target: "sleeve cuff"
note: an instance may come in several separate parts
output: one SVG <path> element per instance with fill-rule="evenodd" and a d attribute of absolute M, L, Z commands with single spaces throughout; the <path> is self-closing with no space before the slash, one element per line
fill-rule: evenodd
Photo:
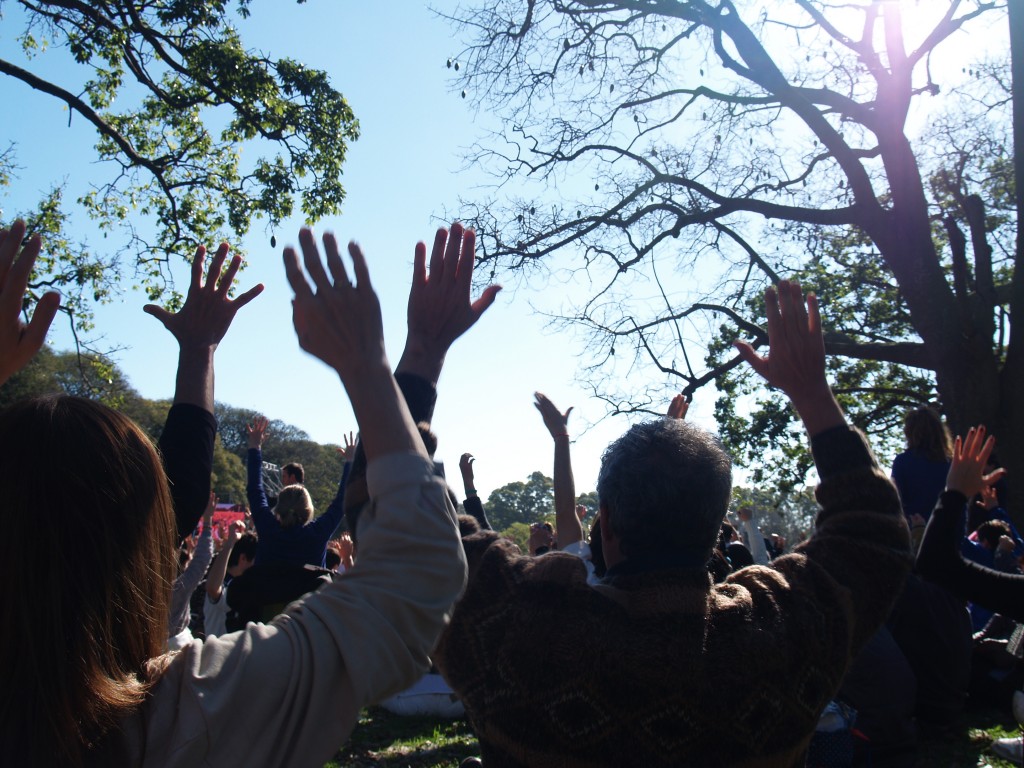
<path fill-rule="evenodd" d="M 877 463 L 863 435 L 856 429 L 847 425 L 841 425 L 826 430 L 811 438 L 811 449 L 820 480 L 823 481 L 829 478 L 855 470 L 875 467 Z"/>

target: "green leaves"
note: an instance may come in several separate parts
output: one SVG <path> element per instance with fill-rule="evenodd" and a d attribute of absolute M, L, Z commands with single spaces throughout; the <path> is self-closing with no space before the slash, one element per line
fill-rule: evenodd
<path fill-rule="evenodd" d="M 78 84 L 52 84 L 69 92 L 68 107 L 97 127 L 96 154 L 103 163 L 93 188 L 77 201 L 104 234 L 102 256 L 93 256 L 91 264 L 100 267 L 96 295 L 106 298 L 121 277 L 122 264 L 132 264 L 139 285 L 153 301 L 174 293 L 167 265 L 176 258 L 190 259 L 196 245 L 230 241 L 236 243 L 260 217 L 273 227 L 292 214 L 297 200 L 309 222 L 339 212 L 346 193 L 340 179 L 348 143 L 359 138 L 359 125 L 351 109 L 325 73 L 290 59 L 274 60 L 246 48 L 231 22 L 231 5 L 241 17 L 248 15 L 249 0 L 162 0 L 154 3 L 121 0 L 93 4 L 39 3 L 27 8 L 28 26 L 20 38 L 25 50 L 57 57 L 62 52 L 87 70 L 86 101 L 77 101 Z M 58 260 L 38 269 L 41 279 L 56 287 L 79 283 L 86 249 L 69 270 L 62 260 L 72 257 L 66 247 Z M 51 220 L 50 236 L 69 221 L 58 194 L 36 218 Z M 80 329 L 88 327 L 88 301 L 81 299 L 75 309 Z M 0 187 L 6 182 L 0 155 Z"/>

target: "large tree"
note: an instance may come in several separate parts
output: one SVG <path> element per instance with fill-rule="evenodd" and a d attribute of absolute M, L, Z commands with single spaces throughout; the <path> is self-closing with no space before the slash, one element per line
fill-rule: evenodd
<path fill-rule="evenodd" d="M 83 121 L 95 130 L 98 165 L 93 185 L 76 200 L 108 238 L 90 247 L 71 234 L 63 184 L 55 185 L 34 210 L 17 212 L 45 237 L 46 247 L 37 262 L 31 294 L 57 286 L 64 295 L 63 307 L 76 319 L 78 329 L 89 328 L 90 302 L 107 300 L 122 279 L 130 278 L 155 300 L 171 287 L 168 265 L 175 258 L 190 258 L 196 245 L 239 240 L 257 216 L 273 226 L 292 213 L 297 201 L 308 220 L 338 212 L 345 193 L 339 178 L 348 143 L 358 137 L 358 123 L 344 97 L 332 87 L 325 73 L 288 58 L 276 59 L 246 48 L 232 19 L 248 16 L 250 0 L 8 0 L 0 0 L 5 28 L 20 22 L 21 55 L 0 58 L 0 74 L 65 103 L 71 122 Z M 0 189 L 16 179 L 16 147 L 0 151 Z M 5 112 L 9 120 L 30 120 L 32 116 L 12 103 Z"/>
<path fill-rule="evenodd" d="M 718 414 L 739 453 L 759 463 L 768 457 L 800 484 L 792 416 L 779 400 L 744 387 L 729 343 L 738 335 L 764 345 L 762 290 L 767 283 L 796 274 L 822 293 L 832 372 L 856 421 L 892 433 L 898 411 L 911 404 L 937 400 L 955 431 L 983 422 L 999 437 L 1001 458 L 1015 477 L 1024 477 L 1024 408 L 1017 407 L 1024 382 L 1024 333 L 1014 333 L 1010 318 L 1024 307 L 1024 280 L 1015 273 L 1021 257 L 1015 234 L 1020 203 L 1009 134 L 1011 94 L 1008 53 L 997 48 L 989 60 L 951 70 L 949 63 L 970 39 L 980 51 L 1005 34 L 1006 3 L 956 0 L 913 4 L 887 0 L 803 0 L 762 3 L 688 0 L 501 0 L 462 15 L 469 46 L 449 62 L 460 71 L 458 88 L 501 117 L 503 127 L 472 156 L 502 177 L 501 192 L 477 202 L 475 220 L 484 264 L 529 276 L 546 272 L 587 290 L 586 298 L 563 313 L 589 330 L 597 391 L 617 411 L 652 409 L 666 386 L 693 392 L 715 380 L 725 392 Z M 631 372 L 629 393 L 607 390 L 608 367 Z M 535 182 L 514 198 L 512 178 Z M 942 107 L 957 78 L 969 81 Z M 1024 514 L 1024 493 L 1012 502 Z M 752 395 L 737 408 L 733 396 Z"/>

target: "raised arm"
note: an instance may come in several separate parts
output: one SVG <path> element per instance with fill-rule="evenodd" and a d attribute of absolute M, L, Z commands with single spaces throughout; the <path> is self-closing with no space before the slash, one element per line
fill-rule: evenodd
<path fill-rule="evenodd" d="M 553 485 L 558 548 L 562 549 L 583 539 L 582 523 L 575 510 L 575 487 L 571 463 L 570 442 L 567 423 L 572 407 L 562 413 L 543 393 L 535 392 L 535 404 L 554 443 Z"/>
<path fill-rule="evenodd" d="M 207 595 L 213 603 L 218 603 L 222 596 L 224 581 L 227 573 L 228 563 L 232 551 L 235 545 L 245 532 L 245 525 L 242 521 L 236 520 L 230 524 L 227 536 L 209 569 L 206 585 Z"/>
<path fill-rule="evenodd" d="M 201 515 L 210 491 L 210 479 L 216 423 L 214 416 L 214 354 L 238 311 L 263 291 L 262 284 L 254 286 L 236 299 L 229 298 L 229 292 L 242 260 L 236 255 L 224 270 L 229 247 L 221 243 L 204 279 L 205 248 L 199 246 L 192 264 L 190 285 L 182 308 L 175 314 L 157 305 L 145 305 L 144 311 L 157 318 L 174 337 L 179 346 L 179 353 L 174 400 L 160 439 L 160 447 L 173 498 L 179 538 L 189 535 Z"/>
<path fill-rule="evenodd" d="M 984 426 L 969 430 L 965 439 L 957 436 L 945 490 L 928 522 L 917 558 L 917 570 L 922 576 L 964 598 L 1019 621 L 1024 621 L 1024 576 L 1001 573 L 964 559 L 961 551 L 967 500 L 999 480 L 1005 472 L 1001 469 L 986 475 L 983 469 L 995 443 L 993 436 L 986 439 Z"/>
<path fill-rule="evenodd" d="M 684 420 L 688 411 L 689 406 L 689 402 L 683 394 L 677 394 L 672 399 L 666 414 L 667 417 L 680 420 Z"/>
<path fill-rule="evenodd" d="M 284 256 L 287 277 L 295 294 L 293 301 L 293 320 L 300 347 L 324 362 L 337 372 L 352 404 L 359 425 L 360 441 L 368 461 L 390 453 L 412 453 L 428 458 L 425 449 L 392 374 L 384 346 L 379 304 L 361 249 L 354 243 L 348 244 L 356 282 L 350 281 L 333 235 L 327 233 L 323 238 L 330 278 L 324 268 L 311 230 L 305 228 L 299 232 L 303 261 L 312 286 L 307 282 L 294 249 L 286 248 Z"/>
<path fill-rule="evenodd" d="M 24 300 L 31 272 L 41 247 L 41 241 L 38 235 L 33 235 L 22 249 L 21 245 L 27 228 L 23 221 L 16 220 L 9 230 L 0 228 L 0 385 L 25 366 L 41 348 L 48 330 L 59 307 L 60 295 L 55 292 L 48 292 L 39 299 L 30 322 L 26 325 L 22 319 Z"/>
<path fill-rule="evenodd" d="M 769 355 L 759 355 L 748 342 L 738 341 L 736 347 L 741 355 L 768 384 L 781 390 L 787 395 L 812 438 L 833 427 L 846 425 L 846 420 L 828 385 L 825 373 L 825 355 L 817 297 L 812 293 L 807 295 L 805 304 L 799 283 L 782 280 L 776 288 L 769 288 L 765 294 L 769 340 Z"/>
<path fill-rule="evenodd" d="M 469 453 L 462 453 L 459 465 L 463 481 L 465 494 L 463 505 L 465 512 L 475 518 L 483 530 L 494 530 L 487 518 L 483 505 L 476 488 L 473 465 L 476 457 Z"/>
<path fill-rule="evenodd" d="M 238 310 L 251 301 L 263 291 L 263 284 L 258 284 L 235 299 L 229 298 L 229 293 L 241 263 L 241 257 L 235 255 L 224 269 L 229 249 L 227 243 L 222 243 L 217 250 L 204 281 L 203 272 L 207 250 L 201 246 L 197 249 L 192 265 L 191 280 L 185 302 L 180 311 L 173 313 L 155 304 L 145 305 L 144 311 L 157 318 L 174 337 L 179 345 L 179 359 L 174 399 L 174 404 L 193 404 L 212 414 L 214 409 L 214 353 L 227 332 Z"/>
<path fill-rule="evenodd" d="M 798 283 L 785 281 L 765 292 L 769 342 L 768 356 L 758 355 L 747 343 L 736 344 L 741 354 L 770 385 L 780 388 L 790 399 L 804 423 L 821 482 L 815 493 L 821 509 L 816 521 L 815 534 L 797 550 L 806 559 L 781 557 L 771 565 L 788 579 L 794 590 L 842 589 L 829 598 L 819 594 L 818 600 L 833 602 L 842 615 L 841 628 L 829 641 L 854 654 L 885 618 L 911 564 L 908 532 L 895 487 L 879 468 L 864 437 L 850 427 L 829 388 L 825 374 L 825 356 L 817 298 L 811 293 L 804 299 Z M 741 582 L 748 577 L 741 569 L 729 579 Z M 799 622 L 800 608 L 795 604 L 790 615 Z M 828 573 L 828 580 L 814 574 L 817 569 Z M 809 569 L 803 563 L 812 561 L 817 568 Z"/>
<path fill-rule="evenodd" d="M 476 300 L 470 300 L 475 256 L 475 234 L 473 230 L 465 230 L 460 223 L 452 223 L 450 230 L 439 228 L 435 236 L 427 273 L 426 246 L 423 242 L 417 243 L 414 254 L 414 269 L 407 310 L 408 333 L 405 348 L 396 370 L 396 374 L 415 374 L 436 388 L 447 353 L 454 341 L 474 325 L 494 301 L 501 286 L 489 285 Z"/>
<path fill-rule="evenodd" d="M 247 454 L 247 496 L 253 521 L 259 534 L 265 537 L 272 528 L 277 528 L 276 521 L 270 509 L 262 479 L 262 455 L 261 448 L 266 436 L 269 422 L 265 416 L 256 416 L 246 428 L 248 449 Z"/>
<path fill-rule="evenodd" d="M 414 422 L 431 421 L 437 394 L 436 387 L 447 353 L 454 341 L 474 325 L 494 301 L 500 286 L 489 286 L 475 301 L 471 300 L 472 278 L 475 256 L 475 233 L 454 222 L 449 230 L 440 227 L 436 232 L 427 272 L 426 246 L 422 241 L 415 246 L 413 275 L 407 309 L 407 336 L 404 350 L 394 375 Z M 349 478 L 345 504 L 353 536 L 357 536 L 356 515 L 367 498 L 365 479 L 365 459 L 361 438 Z"/>

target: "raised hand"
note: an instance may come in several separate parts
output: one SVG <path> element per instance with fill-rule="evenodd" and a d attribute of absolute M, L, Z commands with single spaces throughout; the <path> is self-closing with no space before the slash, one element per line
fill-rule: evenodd
<path fill-rule="evenodd" d="M 453 342 L 474 324 L 491 305 L 501 288 L 495 285 L 487 287 L 476 301 L 470 300 L 475 254 L 475 233 L 454 222 L 449 230 L 437 229 L 427 273 L 426 246 L 422 241 L 415 247 L 413 277 L 407 309 L 408 332 L 405 350 L 398 367 L 398 371 L 415 373 L 436 384 L 447 352 Z"/>
<path fill-rule="evenodd" d="M 813 293 L 806 296 L 806 306 L 798 281 L 781 281 L 777 287 L 769 287 L 765 293 L 769 341 L 769 353 L 764 357 L 755 352 L 749 343 L 740 341 L 735 344 L 742 357 L 772 386 L 779 388 L 794 400 L 805 393 L 818 390 L 825 381 L 824 348 L 817 298 Z"/>
<path fill-rule="evenodd" d="M 343 444 L 338 450 L 345 462 L 352 462 L 355 456 L 357 444 L 357 436 L 351 431 L 346 435 L 343 434 Z"/>
<path fill-rule="evenodd" d="M 689 403 L 683 394 L 678 394 L 673 397 L 666 414 L 667 417 L 680 420 L 684 420 L 688 411 Z"/>
<path fill-rule="evenodd" d="M 39 299 L 30 322 L 26 325 L 21 318 L 24 299 L 32 269 L 41 247 L 40 236 L 35 235 L 21 248 L 26 229 L 25 223 L 17 219 L 9 230 L 0 230 L 0 385 L 26 365 L 39 350 L 59 307 L 60 295 L 55 292 L 48 292 Z"/>
<path fill-rule="evenodd" d="M 535 392 L 535 406 L 542 416 L 544 423 L 552 438 L 568 437 L 567 423 L 573 407 L 568 408 L 564 413 L 560 412 L 556 406 L 543 393 Z"/>
<path fill-rule="evenodd" d="M 311 230 L 303 227 L 299 236 L 305 273 L 294 248 L 284 248 L 284 264 L 288 280 L 295 293 L 293 301 L 293 322 L 301 348 L 325 362 L 338 373 L 346 389 L 359 425 L 360 439 L 368 460 L 393 452 L 412 452 L 427 458 L 425 449 L 392 374 L 385 352 L 380 305 L 371 283 L 366 261 L 360 248 L 354 242 L 348 245 L 355 281 L 350 280 L 333 234 L 323 235 L 327 266 L 325 270 Z"/>
<path fill-rule="evenodd" d="M 240 520 L 234 520 L 229 526 L 227 536 L 227 541 L 230 546 L 232 546 L 246 533 L 246 526 L 244 522 Z"/>
<path fill-rule="evenodd" d="M 828 386 L 825 374 L 825 355 L 817 297 L 809 293 L 805 301 L 798 282 L 782 280 L 777 287 L 769 287 L 765 293 L 769 342 L 768 356 L 759 355 L 748 342 L 738 341 L 734 343 L 742 358 L 772 386 L 779 388 L 788 396 L 800 415 L 810 435 L 815 435 L 831 427 L 845 424 L 845 419 Z"/>
<path fill-rule="evenodd" d="M 269 423 L 267 418 L 262 416 L 256 416 L 252 423 L 246 426 L 248 442 L 248 447 L 252 449 L 257 449 L 261 448 L 266 436 L 266 433 Z"/>
<path fill-rule="evenodd" d="M 737 510 L 737 516 L 741 522 L 746 522 L 752 520 L 753 514 L 752 508 L 748 506 L 744 506 Z"/>
<path fill-rule="evenodd" d="M 946 483 L 946 491 L 959 491 L 969 499 L 995 483 L 1005 475 L 1005 470 L 1001 468 L 986 475 L 984 471 L 988 459 L 995 445 L 995 438 L 991 436 L 986 437 L 985 426 L 970 428 L 965 439 L 957 435 Z"/>
<path fill-rule="evenodd" d="M 346 384 L 358 375 L 361 366 L 368 365 L 376 369 L 387 365 L 379 301 L 373 289 L 364 256 L 358 245 L 351 242 L 347 248 L 353 264 L 355 284 L 350 281 L 333 234 L 327 232 L 323 237 L 329 276 L 322 263 L 312 231 L 303 227 L 299 237 L 305 267 L 313 286 L 309 284 L 300 266 L 296 251 L 290 247 L 284 249 L 284 260 L 287 277 L 295 295 L 293 302 L 293 321 L 300 347 L 335 369 Z"/>
<path fill-rule="evenodd" d="M 474 476 L 473 465 L 475 458 L 471 453 L 463 453 L 460 458 L 459 466 L 464 482 L 468 488 L 473 486 Z"/>
<path fill-rule="evenodd" d="M 202 275 L 207 250 L 202 246 L 198 247 L 192 263 L 191 280 L 184 304 L 176 314 L 154 304 L 145 305 L 144 311 L 160 320 L 183 348 L 204 348 L 215 349 L 226 333 L 239 309 L 251 301 L 263 291 L 264 286 L 259 283 L 235 299 L 230 299 L 228 295 L 242 260 L 237 255 L 232 258 L 225 271 L 223 267 L 230 248 L 225 242 L 218 248 L 204 280 Z"/>
<path fill-rule="evenodd" d="M 999 507 L 998 491 L 994 485 L 989 485 L 982 489 L 980 492 L 981 499 L 987 511 L 988 510 L 992 510 Z"/>

